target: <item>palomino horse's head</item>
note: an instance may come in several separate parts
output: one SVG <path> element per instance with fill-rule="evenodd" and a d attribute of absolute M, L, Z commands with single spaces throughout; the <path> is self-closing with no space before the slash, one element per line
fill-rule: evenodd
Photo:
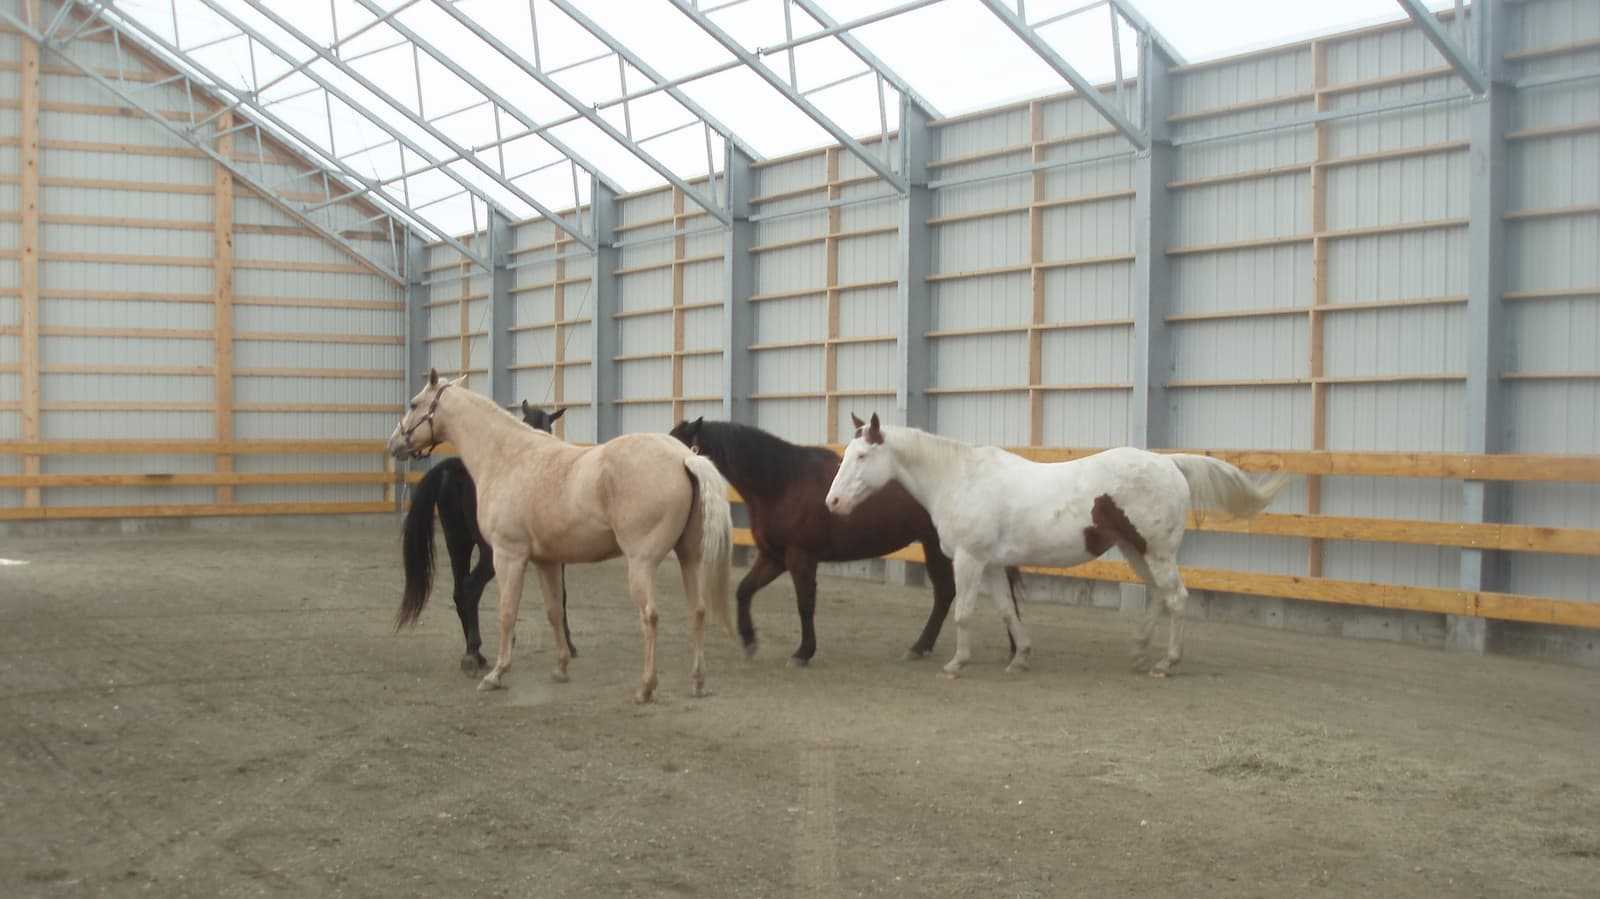
<path fill-rule="evenodd" d="M 852 420 L 856 428 L 855 436 L 846 447 L 842 462 L 832 482 L 825 500 L 827 508 L 836 515 L 848 515 L 869 496 L 881 488 L 893 478 L 891 451 L 886 447 L 878 416 L 874 413 L 866 424 L 852 413 Z"/>
<path fill-rule="evenodd" d="M 456 386 L 465 381 L 465 375 L 452 381 L 440 379 L 435 368 L 427 372 L 428 382 L 411 401 L 408 408 L 388 440 L 387 451 L 397 459 L 414 458 L 425 458 L 434 447 L 448 439 L 441 424 L 436 418 L 440 398 L 448 388 Z"/>
<path fill-rule="evenodd" d="M 532 428 L 548 433 L 553 433 L 553 427 L 556 420 L 561 418 L 566 410 L 566 407 L 560 407 L 553 413 L 546 413 L 542 408 L 530 406 L 525 398 L 521 402 L 521 409 L 524 422 Z"/>

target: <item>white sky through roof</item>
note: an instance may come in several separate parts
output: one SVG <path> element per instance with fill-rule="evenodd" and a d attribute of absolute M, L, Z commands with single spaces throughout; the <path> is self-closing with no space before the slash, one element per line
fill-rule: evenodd
<path fill-rule="evenodd" d="M 946 116 L 1067 89 L 1065 83 L 976 0 L 949 0 L 854 30 L 852 34 Z M 1395 0 L 1135 0 L 1140 13 L 1192 63 L 1404 16 Z M 420 80 L 410 47 L 386 24 L 379 24 L 339 48 L 354 69 L 426 119 L 463 109 L 434 124 L 452 141 L 474 149 L 525 129 L 510 117 L 496 117 L 477 92 L 426 55 L 419 55 Z M 421 156 L 401 152 L 376 123 L 319 90 L 308 76 L 296 73 L 262 92 L 273 111 L 322 146 L 345 156 L 348 166 L 367 177 L 389 178 L 427 166 Z M 685 85 L 683 91 L 762 154 L 770 157 L 831 143 L 827 134 L 754 73 L 742 67 Z M 578 8 L 666 78 L 677 78 L 731 59 L 729 53 L 665 0 L 571 0 Z M 540 124 L 572 116 L 573 109 L 429 0 L 421 0 L 394 17 Z M 518 192 L 558 211 L 573 206 L 574 174 L 556 150 L 536 135 L 476 153 L 492 169 L 504 165 L 517 191 L 508 191 L 467 161 L 449 167 L 520 217 L 535 214 Z M 123 0 L 113 7 L 171 41 L 175 32 L 185 50 L 237 32 L 220 13 L 194 0 Z M 1088 78 L 1099 83 L 1114 78 L 1110 17 L 1104 6 L 1041 28 L 1041 35 Z M 863 76 L 811 95 L 811 101 L 853 136 L 897 128 L 897 96 L 887 84 L 881 113 L 877 79 Z M 550 132 L 628 191 L 653 186 L 666 180 L 596 126 L 579 118 Z M 323 47 L 338 33 L 347 36 L 375 18 L 355 0 L 272 0 L 267 7 Z M 548 0 L 532 0 L 539 27 L 538 59 L 545 71 L 590 59 L 606 48 Z M 484 224 L 455 181 L 438 170 L 409 179 L 409 202 L 426 216 L 456 234 Z M 240 87 L 282 76 L 291 65 L 258 46 L 252 61 L 241 37 L 192 51 L 194 59 Z M 782 0 L 747 0 L 710 16 L 745 49 L 768 47 L 786 41 Z M 454 5 L 526 59 L 535 57 L 528 3 L 517 0 L 462 0 Z M 601 111 L 605 122 L 642 138 L 697 119 L 663 92 Z M 309 68 L 440 159 L 456 156 L 452 149 L 326 61 Z M 826 38 L 795 50 L 797 84 L 804 91 L 866 69 L 839 41 Z M 697 125 L 645 143 L 645 148 L 676 175 L 688 179 L 705 174 L 708 154 L 705 132 Z M 558 85 L 590 106 L 620 95 L 618 61 L 610 56 L 556 73 Z M 211 1 L 261 31 L 298 62 L 312 56 L 310 48 L 240 0 Z M 828 15 L 845 22 L 904 4 L 905 0 L 817 0 Z M 1030 22 L 1081 6 L 1085 0 L 1027 0 Z M 1135 34 L 1125 29 L 1121 36 L 1125 75 L 1135 75 Z M 820 28 L 796 6 L 791 18 L 798 37 Z M 779 51 L 761 59 L 787 81 L 788 55 Z M 628 66 L 629 91 L 647 87 L 649 79 Z M 588 176 L 579 171 L 577 199 L 588 200 Z M 386 193 L 400 203 L 405 197 L 397 182 Z M 715 138 L 710 153 L 720 164 L 722 141 Z M 699 0 L 701 8 L 719 7 L 725 0 Z M 377 0 L 385 11 L 400 5 L 399 0 Z M 1451 6 L 1450 0 L 1429 0 L 1435 9 Z"/>

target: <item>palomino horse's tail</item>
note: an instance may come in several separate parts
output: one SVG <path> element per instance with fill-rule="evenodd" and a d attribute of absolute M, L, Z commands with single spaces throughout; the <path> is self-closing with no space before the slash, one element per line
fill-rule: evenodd
<path fill-rule="evenodd" d="M 1171 454 L 1166 457 L 1174 462 L 1189 484 L 1194 508 L 1202 509 L 1219 509 L 1239 518 L 1254 517 L 1264 510 L 1289 481 L 1288 474 L 1276 473 L 1258 484 L 1237 467 L 1225 461 L 1207 456 L 1191 454 Z"/>
<path fill-rule="evenodd" d="M 402 601 L 396 620 L 396 629 L 414 624 L 425 606 L 431 592 L 434 564 L 434 533 L 435 507 L 444 484 L 450 475 L 450 465 L 440 464 L 432 468 L 420 481 L 413 492 L 411 507 L 404 522 L 402 549 L 405 579 Z"/>
<path fill-rule="evenodd" d="M 702 593 L 711 613 L 727 634 L 734 635 L 730 609 L 732 550 L 731 532 L 732 520 L 727 483 L 710 459 L 699 455 L 688 455 L 683 462 L 698 485 L 701 520 L 702 551 L 701 555 Z"/>

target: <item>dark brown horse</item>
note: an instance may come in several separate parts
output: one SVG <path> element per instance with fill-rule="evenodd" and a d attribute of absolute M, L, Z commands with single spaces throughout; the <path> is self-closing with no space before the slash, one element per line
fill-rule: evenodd
<path fill-rule="evenodd" d="M 744 500 L 758 554 L 737 589 L 739 633 L 747 655 L 753 654 L 758 644 L 750 610 L 754 594 L 787 570 L 795 586 L 802 636 L 790 664 L 806 666 L 817 650 L 813 624 L 818 563 L 878 558 L 914 542 L 922 543 L 927 574 L 935 595 L 927 625 L 905 656 L 916 659 L 931 654 L 955 594 L 952 561 L 942 551 L 929 514 L 900 484 L 892 482 L 868 504 L 846 517 L 831 516 L 823 501 L 842 459 L 830 449 L 795 445 L 755 427 L 729 422 L 680 421 L 669 433 L 698 453 L 707 456 Z M 1013 603 L 1019 614 L 1024 591 L 1019 570 L 1006 568 Z"/>

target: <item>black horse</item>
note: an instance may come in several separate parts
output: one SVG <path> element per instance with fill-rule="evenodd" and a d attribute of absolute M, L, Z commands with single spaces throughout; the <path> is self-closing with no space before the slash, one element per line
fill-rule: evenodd
<path fill-rule="evenodd" d="M 699 419 L 678 423 L 669 434 L 710 459 L 745 502 L 758 555 L 737 589 L 739 633 L 748 655 L 756 650 L 756 635 L 751 615 L 752 595 L 787 570 L 795 586 L 802 636 L 790 664 L 806 666 L 817 650 L 814 625 L 817 565 L 821 562 L 871 559 L 894 552 L 913 542 L 922 543 L 926 572 L 933 587 L 934 603 L 921 635 L 907 652 L 906 658 L 921 658 L 931 653 L 956 592 L 952 560 L 942 552 L 935 527 L 927 511 L 898 482 L 891 482 L 858 510 L 843 518 L 830 514 L 823 501 L 842 460 L 828 448 L 795 445 L 753 426 Z M 1006 567 L 1011 598 L 1018 615 L 1025 590 L 1019 569 Z"/>
<path fill-rule="evenodd" d="M 475 483 L 460 458 L 452 457 L 439 462 L 417 483 L 404 525 L 405 592 L 396 628 L 415 623 L 431 590 L 433 571 L 433 547 L 432 534 L 436 508 L 451 562 L 454 585 L 454 601 L 467 645 L 460 664 L 463 672 L 476 677 L 489 664 L 480 652 L 479 605 L 482 594 L 494 574 L 492 549 L 479 532 L 477 517 L 477 498 Z M 554 422 L 566 412 L 564 407 L 550 414 L 523 401 L 521 407 L 525 424 L 551 434 Z M 566 638 L 572 658 L 578 655 L 564 614 Z M 472 548 L 477 547 L 480 557 L 475 568 L 471 564 Z M 562 601 L 565 610 L 566 596 L 563 570 Z"/>

